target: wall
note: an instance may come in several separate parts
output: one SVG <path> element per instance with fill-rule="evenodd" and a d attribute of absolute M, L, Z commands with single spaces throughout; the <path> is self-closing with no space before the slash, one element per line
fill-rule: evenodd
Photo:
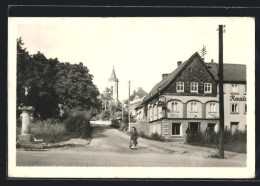
<path fill-rule="evenodd" d="M 230 100 L 230 96 L 234 96 L 237 98 L 246 98 L 247 96 L 246 92 L 245 91 L 245 84 L 238 84 L 238 93 L 236 94 L 232 93 L 231 90 L 231 85 L 230 83 L 226 83 L 225 85 L 224 83 L 224 117 L 225 127 L 228 129 L 230 129 L 230 123 L 233 122 L 239 122 L 238 127 L 239 130 L 245 130 L 245 125 L 247 125 L 246 117 L 246 113 L 244 111 L 244 106 L 247 102 L 245 100 L 241 99 L 241 101 Z M 231 104 L 233 103 L 237 103 L 239 106 L 239 112 L 235 114 L 236 113 L 231 113 Z"/>

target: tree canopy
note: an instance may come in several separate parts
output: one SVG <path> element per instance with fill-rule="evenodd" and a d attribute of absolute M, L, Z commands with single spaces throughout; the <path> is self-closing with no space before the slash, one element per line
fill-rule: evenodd
<path fill-rule="evenodd" d="M 57 58 L 53 59 L 52 58 L 48 59 L 40 52 L 32 55 L 27 52 L 26 48 L 23 47 L 23 43 L 20 37 L 17 41 L 17 107 L 25 103 L 25 86 L 29 88 L 28 95 L 28 105 L 35 107 L 35 114 L 43 118 L 54 117 L 58 115 L 59 107 L 58 105 L 63 105 L 63 108 L 71 110 L 71 109 L 82 110 L 99 110 L 102 102 L 98 99 L 99 93 L 98 88 L 93 83 L 93 75 L 89 74 L 89 69 L 80 62 L 79 64 L 71 64 L 68 62 L 65 63 L 59 62 Z"/>

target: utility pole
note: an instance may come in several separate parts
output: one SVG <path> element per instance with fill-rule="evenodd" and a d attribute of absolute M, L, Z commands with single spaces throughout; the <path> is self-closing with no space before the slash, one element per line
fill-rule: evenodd
<path fill-rule="evenodd" d="M 128 112 L 129 126 L 129 131 L 130 129 L 130 82 L 131 84 L 130 80 L 128 81 L 129 85 L 129 92 L 128 105 Z"/>
<path fill-rule="evenodd" d="M 219 25 L 218 32 L 219 30 L 219 71 L 218 76 L 219 74 L 219 110 L 220 114 L 219 133 L 219 157 L 222 159 L 224 159 L 224 143 L 223 139 L 224 135 L 224 103 L 223 86 L 223 25 Z"/>

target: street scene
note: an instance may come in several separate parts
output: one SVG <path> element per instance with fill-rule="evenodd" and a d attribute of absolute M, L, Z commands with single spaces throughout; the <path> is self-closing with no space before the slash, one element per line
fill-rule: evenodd
<path fill-rule="evenodd" d="M 64 18 L 39 18 L 9 19 L 13 26 L 9 30 L 13 29 L 18 33 L 10 41 L 10 66 L 16 67 L 16 71 L 10 68 L 10 87 L 16 84 L 15 88 L 9 88 L 10 108 L 8 129 L 10 155 L 9 162 L 15 169 L 58 167 L 132 168 L 136 167 L 173 168 L 236 168 L 247 169 L 250 164 L 248 158 L 252 157 L 252 142 L 254 127 L 254 81 L 250 75 L 254 59 L 251 50 L 253 37 L 250 31 L 254 25 L 252 19 L 228 18 L 106 18 L 97 17 L 80 19 Z M 16 79 L 12 76 L 16 72 Z"/>
<path fill-rule="evenodd" d="M 242 167 L 246 166 L 246 154 L 230 152 L 226 152 L 226 158 L 222 160 L 213 157 L 218 153 L 218 149 L 212 149 L 204 147 L 191 146 L 178 142 L 162 142 L 154 141 L 142 138 L 138 138 L 138 150 L 131 150 L 129 147 L 129 135 L 125 132 L 113 128 L 106 124 L 93 124 L 93 135 L 91 141 L 88 145 L 85 143 L 81 143 L 81 139 L 77 139 L 80 141 L 73 147 L 68 147 L 66 146 L 58 148 L 53 148 L 44 150 L 26 151 L 17 149 L 17 166 L 80 166 L 93 167 L 97 166 L 120 167 L 132 166 L 135 167 L 228 167 Z"/>

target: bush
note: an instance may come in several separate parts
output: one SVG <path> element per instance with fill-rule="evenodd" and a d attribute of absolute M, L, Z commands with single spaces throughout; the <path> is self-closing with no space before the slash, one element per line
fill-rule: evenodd
<path fill-rule="evenodd" d="M 88 114 L 87 116 L 85 112 L 77 112 L 68 117 L 64 122 L 65 126 L 67 131 L 71 133 L 75 133 L 81 137 L 91 138 L 91 128 L 89 120 L 91 120 L 88 118 L 90 118 Z"/>
<path fill-rule="evenodd" d="M 152 133 L 151 136 L 149 136 L 143 133 L 144 132 L 139 132 L 139 136 L 143 138 L 152 140 L 161 141 L 165 141 L 164 137 L 160 135 L 156 132 L 157 133 Z"/>
<path fill-rule="evenodd" d="M 223 138 L 224 148 L 226 150 L 235 152 L 246 153 L 247 140 L 247 136 L 246 132 L 244 132 L 237 130 L 233 133 L 231 131 L 225 130 L 223 134 Z M 194 145 L 205 146 L 217 147 L 219 144 L 219 133 L 214 132 L 212 133 L 206 133 L 205 131 L 203 132 L 192 132 L 188 133 L 186 138 L 186 142 Z"/>
<path fill-rule="evenodd" d="M 65 124 L 60 123 L 56 120 L 50 119 L 49 119 L 42 121 L 38 121 L 34 123 L 31 124 L 31 134 L 33 134 L 35 138 L 39 139 L 43 139 L 46 142 L 52 142 L 50 143 L 62 141 L 68 139 L 69 134 L 68 134 L 64 125 Z"/>
<path fill-rule="evenodd" d="M 163 136 L 159 135 L 156 131 L 156 133 L 152 133 L 151 136 L 152 141 L 153 140 L 160 141 L 164 141 L 164 140 Z"/>

